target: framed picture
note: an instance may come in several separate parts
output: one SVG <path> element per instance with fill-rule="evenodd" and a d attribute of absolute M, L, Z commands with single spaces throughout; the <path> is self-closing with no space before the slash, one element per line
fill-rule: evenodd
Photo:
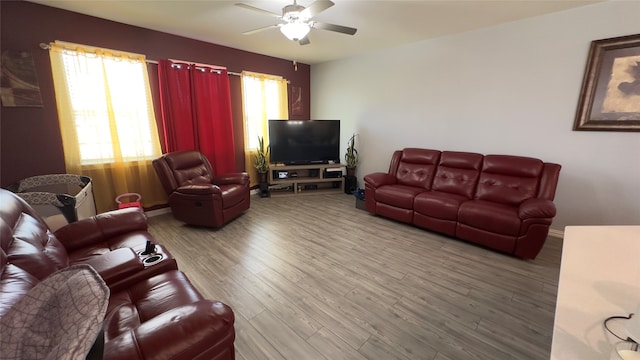
<path fill-rule="evenodd" d="M 600 131 L 640 131 L 640 34 L 592 41 L 589 53 L 575 120 L 573 130 Z"/>
<path fill-rule="evenodd" d="M 1 53 L 0 72 L 0 100 L 5 107 L 41 107 L 43 106 L 33 58 L 31 53 L 26 51 L 18 51 L 6 50 Z"/>
<path fill-rule="evenodd" d="M 302 93 L 302 88 L 299 86 L 291 86 L 291 109 L 290 114 L 294 116 L 300 116 L 304 114 L 303 106 Z"/>

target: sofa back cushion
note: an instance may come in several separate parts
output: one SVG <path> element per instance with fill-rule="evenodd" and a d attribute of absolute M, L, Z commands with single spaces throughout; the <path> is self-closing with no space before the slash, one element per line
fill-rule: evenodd
<path fill-rule="evenodd" d="M 160 158 L 153 160 L 153 165 L 167 194 L 171 194 L 176 189 L 182 186 L 198 184 L 212 184 L 213 172 L 211 164 L 203 154 L 198 151 L 179 151 L 165 154 Z"/>
<path fill-rule="evenodd" d="M 475 196 L 476 199 L 500 203 L 515 206 L 530 198 L 536 197 L 541 176 L 544 165 L 542 161 L 537 159 L 525 157 L 502 155 L 485 155 L 483 164 Z"/>
<path fill-rule="evenodd" d="M 441 192 L 445 192 L 464 196 L 470 199 L 473 198 L 478 180 L 483 161 L 483 154 L 463 152 L 443 151 L 440 160 L 433 182 L 432 190 Z"/>
<path fill-rule="evenodd" d="M 391 173 L 395 174 L 398 184 L 422 188 L 427 190 L 431 189 L 433 178 L 435 174 L 436 168 L 440 158 L 440 151 L 427 149 L 405 148 L 399 155 L 398 161 L 391 161 L 397 164 L 396 169 L 390 169 Z"/>
<path fill-rule="evenodd" d="M 29 290 L 42 280 L 58 270 L 70 266 L 66 250 L 60 241 L 50 232 L 42 218 L 22 199 L 7 190 L 0 189 L 0 309 L 0 315 Z"/>

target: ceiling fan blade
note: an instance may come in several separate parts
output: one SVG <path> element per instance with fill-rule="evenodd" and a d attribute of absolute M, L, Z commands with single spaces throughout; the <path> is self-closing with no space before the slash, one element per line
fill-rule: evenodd
<path fill-rule="evenodd" d="M 358 29 L 349 27 L 338 25 L 319 22 L 312 22 L 312 27 L 315 28 L 320 29 L 337 32 L 350 35 L 354 35 L 357 31 L 357 30 Z"/>
<path fill-rule="evenodd" d="M 298 41 L 299 45 L 306 45 L 310 44 L 310 42 L 308 38 L 308 35 Z"/>
<path fill-rule="evenodd" d="M 240 3 L 236 3 L 235 5 L 239 7 L 254 11 L 263 13 L 274 17 L 281 18 L 281 14 L 276 13 L 266 10 L 251 6 L 246 4 Z"/>
<path fill-rule="evenodd" d="M 281 24 L 274 24 L 276 25 L 271 25 L 264 27 L 259 28 L 244 32 L 243 35 L 249 35 L 274 28 L 277 28 L 283 25 Z"/>
<path fill-rule="evenodd" d="M 335 4 L 329 0 L 317 0 L 311 4 L 302 11 L 300 13 L 300 17 L 303 18 L 310 19 L 321 12 L 333 6 Z"/>

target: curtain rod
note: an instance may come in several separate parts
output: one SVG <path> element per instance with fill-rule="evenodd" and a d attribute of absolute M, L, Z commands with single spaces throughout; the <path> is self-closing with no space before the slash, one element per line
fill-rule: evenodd
<path fill-rule="evenodd" d="M 241 75 L 241 73 L 227 71 L 228 75 L 242 76 Z M 152 64 L 158 64 L 158 61 L 156 60 L 152 60 L 146 59 L 146 62 Z M 192 61 L 176 60 L 177 61 L 183 62 L 186 63 L 192 63 L 197 65 L 201 63 L 196 63 Z M 224 67 L 220 67 L 220 69 L 227 69 Z M 214 65 L 209 65 L 212 66 Z"/>
<path fill-rule="evenodd" d="M 39 45 L 41 49 L 48 50 L 51 48 L 49 44 L 44 43 L 40 43 Z M 146 63 L 155 64 L 155 65 L 159 64 L 157 60 L 153 60 L 147 59 L 145 58 Z M 227 71 L 228 75 L 230 75 L 241 76 L 241 73 Z M 191 61 L 175 60 L 187 63 L 196 63 Z M 222 69 L 227 69 L 224 67 L 219 67 Z"/>

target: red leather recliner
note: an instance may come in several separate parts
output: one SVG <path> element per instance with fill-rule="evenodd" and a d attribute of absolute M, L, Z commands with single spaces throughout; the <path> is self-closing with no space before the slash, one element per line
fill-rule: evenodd
<path fill-rule="evenodd" d="M 139 208 L 131 208 L 105 213 L 70 224 L 52 233 L 43 220 L 26 202 L 11 192 L 0 188 L 0 321 L 18 301 L 34 295 L 29 293 L 36 285 L 59 270 L 68 269 L 71 264 L 89 264 L 96 269 L 110 289 L 109 302 L 103 324 L 104 338 L 104 359 L 143 359 L 147 358 L 180 359 L 234 359 L 234 315 L 232 309 L 221 302 L 206 300 L 177 267 L 175 261 L 166 250 L 159 251 L 171 261 L 147 266 L 140 261 L 136 250 L 126 247 L 130 245 L 138 248 L 148 240 L 155 241 L 147 231 L 146 218 Z M 25 339 L 32 346 L 33 339 Z"/>
<path fill-rule="evenodd" d="M 218 228 L 240 215 L 250 207 L 250 198 L 249 175 L 245 173 L 235 173 L 214 175 L 211 164 L 203 154 L 197 151 L 181 151 L 168 153 L 157 159 L 153 160 L 153 165 L 165 190 L 169 196 L 169 203 L 173 216 L 177 219 L 191 225 L 204 226 Z"/>

